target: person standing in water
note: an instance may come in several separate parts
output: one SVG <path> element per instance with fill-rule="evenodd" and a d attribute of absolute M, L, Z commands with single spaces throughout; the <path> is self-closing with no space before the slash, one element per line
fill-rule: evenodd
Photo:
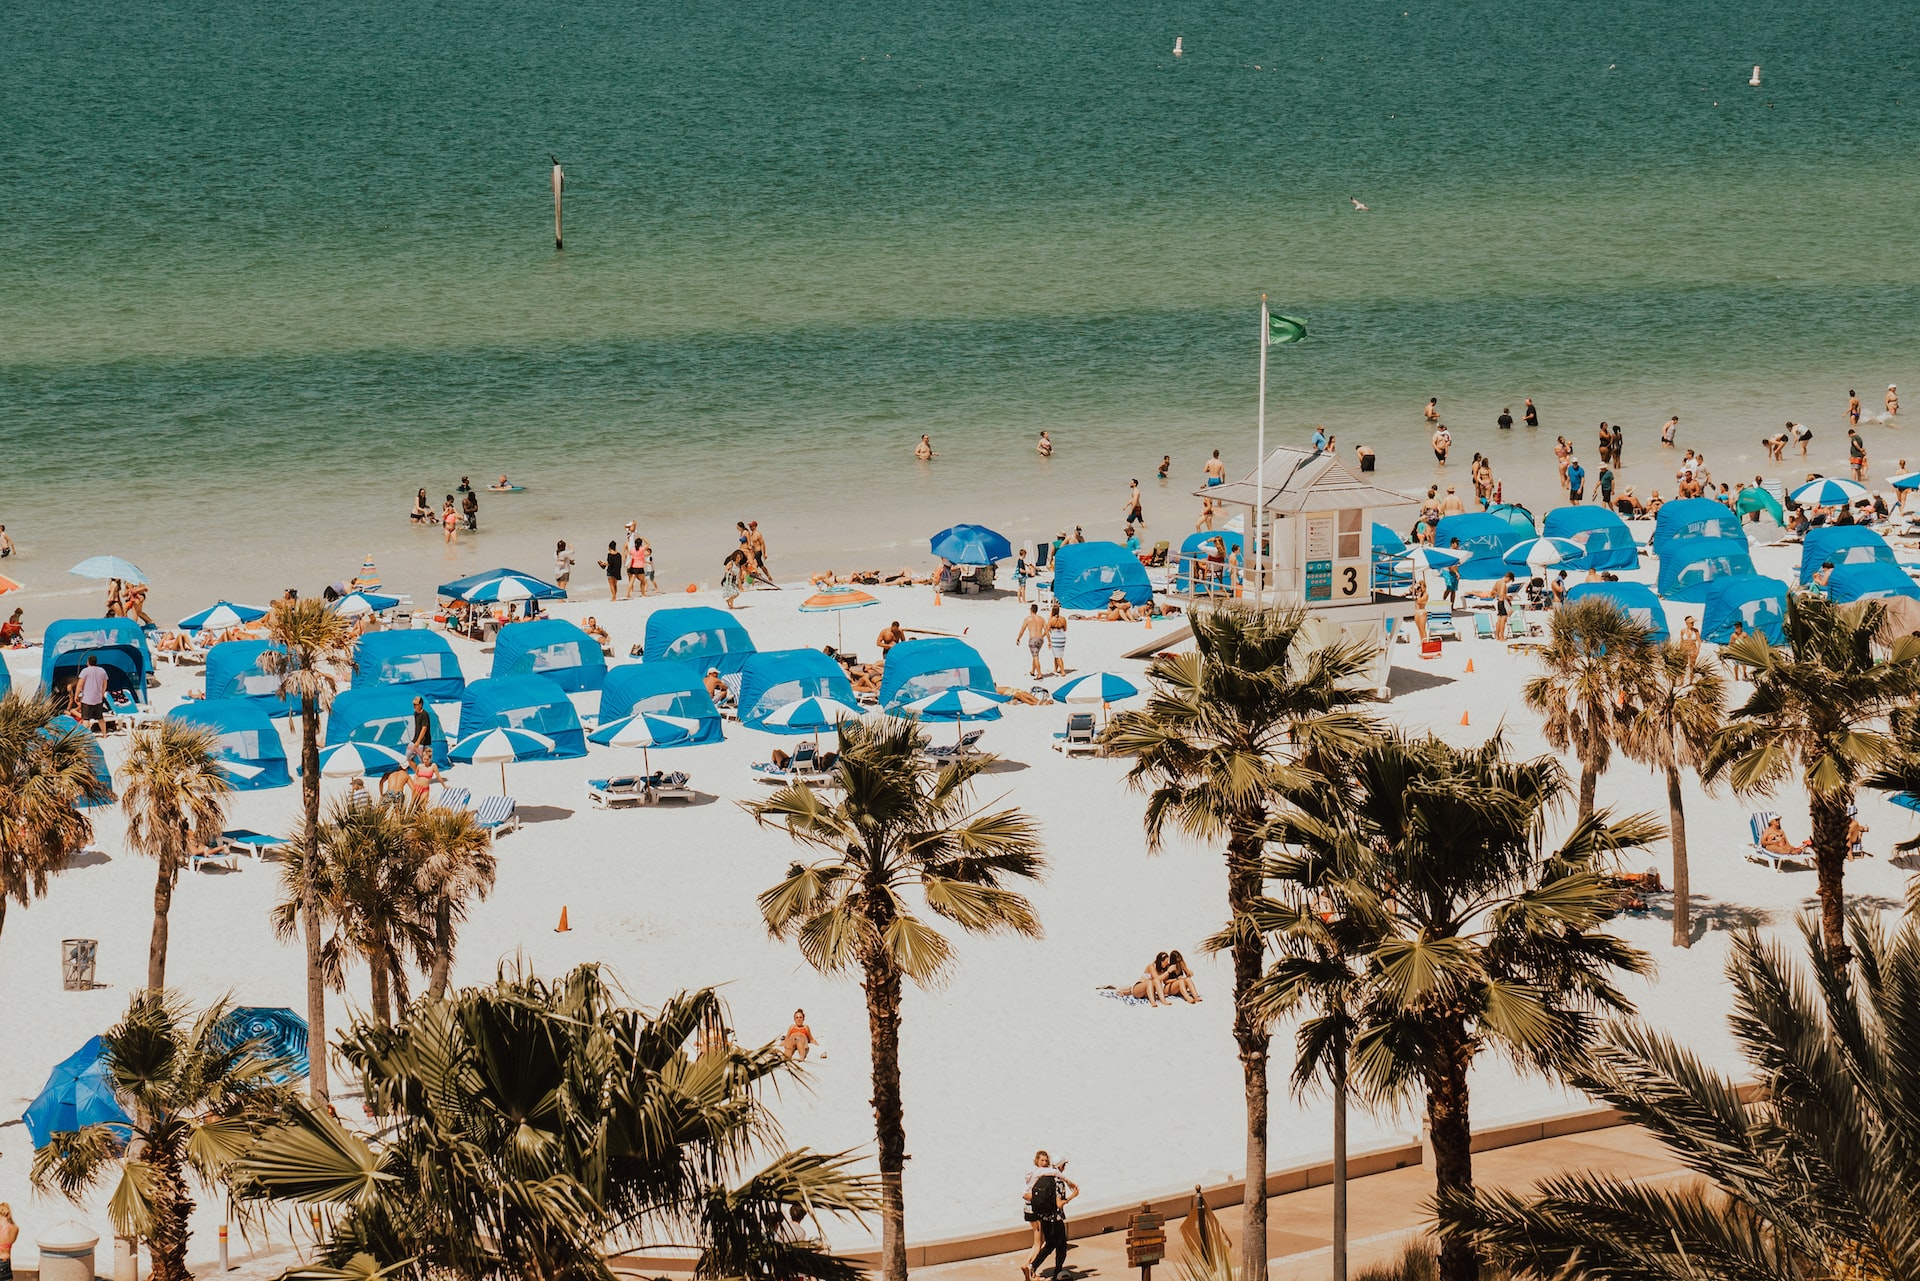
<path fill-rule="evenodd" d="M 1850 425 L 1857 426 L 1860 421 L 1862 410 L 1862 405 L 1856 390 L 1850 389 L 1848 393 L 1847 418 Z"/>
<path fill-rule="evenodd" d="M 915 456 L 923 462 L 938 457 L 931 444 L 929 435 L 923 434 L 915 450 Z"/>
<path fill-rule="evenodd" d="M 1496 419 L 1497 427 L 1502 430 L 1511 430 L 1514 424 L 1514 420 L 1510 407 L 1504 407 Z"/>
<path fill-rule="evenodd" d="M 1164 481 L 1168 478 L 1171 465 L 1170 455 L 1163 455 L 1157 471 L 1157 479 Z M 4 533 L 4 527 L 0 525 L 0 533 Z"/>
<path fill-rule="evenodd" d="M 1215 487 L 1224 483 L 1224 465 L 1221 460 L 1219 449 L 1214 449 L 1211 457 L 1204 467 L 1205 482 L 1208 487 Z"/>
<path fill-rule="evenodd" d="M 1423 412 L 1426 421 L 1433 423 L 1439 423 L 1440 415 L 1437 405 L 1437 397 L 1431 397 L 1428 402 Z"/>
<path fill-rule="evenodd" d="M 1447 457 L 1451 444 L 1451 436 L 1444 424 L 1436 426 L 1431 438 L 1432 449 L 1437 462 L 1443 466 L 1447 461 Z"/>
<path fill-rule="evenodd" d="M 1537 409 L 1532 398 L 1528 397 L 1524 399 L 1523 410 L 1523 423 L 1527 428 L 1537 429 L 1540 425 Z"/>
<path fill-rule="evenodd" d="M 1890 384 L 1887 389 L 1885 400 L 1886 412 L 1889 419 L 1896 417 L 1899 412 L 1899 400 L 1896 386 Z M 0 526 L 0 535 L 4 535 L 4 526 Z M 6 554 L 5 548 L 0 548 L 0 555 Z"/>
<path fill-rule="evenodd" d="M 1043 457 L 1050 457 L 1053 450 L 1053 445 L 1048 431 L 1043 429 L 1040 434 L 1036 447 L 1037 453 Z"/>

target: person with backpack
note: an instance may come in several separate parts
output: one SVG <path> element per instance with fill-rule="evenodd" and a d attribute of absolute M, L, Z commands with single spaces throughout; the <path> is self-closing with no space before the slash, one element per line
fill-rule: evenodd
<path fill-rule="evenodd" d="M 1051 1276 L 1057 1280 L 1065 1265 L 1067 1246 L 1066 1205 L 1079 1194 L 1079 1189 L 1065 1174 L 1065 1160 L 1057 1166 L 1050 1164 L 1047 1152 L 1036 1153 L 1034 1169 L 1029 1172 L 1024 1200 L 1026 1206 L 1025 1217 L 1033 1224 L 1039 1243 L 1035 1256 L 1022 1268 L 1024 1281 L 1031 1281 L 1040 1275 L 1045 1260 L 1050 1253 L 1056 1257 Z"/>

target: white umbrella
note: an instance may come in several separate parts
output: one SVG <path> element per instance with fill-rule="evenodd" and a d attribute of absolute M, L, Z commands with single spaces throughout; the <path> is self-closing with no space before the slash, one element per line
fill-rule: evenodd
<path fill-rule="evenodd" d="M 504 763 L 545 755 L 553 749 L 554 741 L 545 735 L 517 728 L 494 728 L 469 735 L 455 743 L 449 754 L 452 760 L 463 763 L 500 763 L 502 792 L 506 792 Z"/>
<path fill-rule="evenodd" d="M 595 743 L 628 748 L 639 747 L 643 752 L 643 770 L 650 773 L 649 748 L 684 745 L 701 730 L 700 722 L 691 719 L 661 714 L 641 713 L 601 726 L 589 739 Z"/>
<path fill-rule="evenodd" d="M 1503 556 L 1504 562 L 1510 565 L 1539 568 L 1576 560 L 1585 555 L 1586 549 L 1580 544 L 1568 539 L 1553 537 L 1538 537 L 1520 542 L 1509 549 Z"/>
<path fill-rule="evenodd" d="M 403 753 L 379 743 L 350 741 L 323 749 L 320 754 L 321 776 L 334 778 L 357 777 L 379 770 L 384 766 L 405 766 L 407 759 Z"/>
<path fill-rule="evenodd" d="M 1820 478 L 1805 484 L 1792 491 L 1789 497 L 1796 505 L 1820 507 L 1845 507 L 1869 495 L 1865 487 L 1852 481 L 1830 478 Z"/>

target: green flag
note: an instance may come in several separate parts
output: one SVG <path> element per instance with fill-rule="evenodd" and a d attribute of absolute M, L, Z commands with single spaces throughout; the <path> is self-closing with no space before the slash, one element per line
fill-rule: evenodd
<path fill-rule="evenodd" d="M 1268 315 L 1268 337 L 1271 344 L 1285 344 L 1299 342 L 1306 336 L 1307 330 L 1304 321 L 1275 312 Z"/>

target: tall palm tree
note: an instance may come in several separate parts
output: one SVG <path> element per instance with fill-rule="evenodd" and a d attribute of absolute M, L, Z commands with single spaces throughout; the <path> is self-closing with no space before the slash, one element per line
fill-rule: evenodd
<path fill-rule="evenodd" d="M 491 831 L 479 825 L 471 811 L 436 805 L 408 806 L 403 817 L 416 879 L 414 890 L 423 913 L 421 924 L 428 933 L 428 995 L 436 1000 L 446 995 L 460 924 L 466 920 L 470 902 L 485 899 L 495 883 L 496 867 Z"/>
<path fill-rule="evenodd" d="M 1104 737 L 1110 751 L 1135 757 L 1128 784 L 1149 794 L 1144 820 L 1149 851 L 1158 851 L 1171 830 L 1201 842 L 1225 842 L 1229 918 L 1225 933 L 1234 964 L 1234 1035 L 1243 1072 L 1247 1114 L 1241 1274 L 1245 1281 L 1259 1281 L 1267 1275 L 1266 1204 L 1269 1027 L 1252 998 L 1262 976 L 1264 941 L 1247 916 L 1263 891 L 1263 842 L 1276 794 L 1288 784 L 1311 776 L 1319 756 L 1363 743 L 1374 730 L 1374 720 L 1355 709 L 1369 698 L 1363 686 L 1375 651 L 1349 642 L 1313 648 L 1304 636 L 1305 611 L 1262 609 L 1234 604 L 1192 615 L 1193 652 L 1154 660 L 1148 674 L 1153 687 L 1143 707 L 1117 716 Z"/>
<path fill-rule="evenodd" d="M 904 1281 L 906 1269 L 902 1175 L 906 1153 L 899 1050 L 903 982 L 926 988 L 941 981 L 954 963 L 952 945 L 915 907 L 913 899 L 967 933 L 1039 936 L 1042 930 L 1027 899 L 1003 883 L 1041 878 L 1046 865 L 1035 825 L 1020 809 L 973 810 L 970 785 L 993 758 L 971 757 L 936 766 L 923 755 L 925 740 L 913 722 L 889 720 L 876 728 L 844 721 L 835 771 L 842 794 L 836 800 L 800 782 L 745 807 L 762 825 L 782 827 L 796 843 L 822 856 L 814 864 L 793 863 L 782 881 L 758 896 L 763 918 L 772 937 L 795 940 L 805 961 L 824 974 L 859 973 L 863 979 L 871 1040 L 873 1099 L 880 1179 L 881 1259 L 884 1281 Z"/>
<path fill-rule="evenodd" d="M 110 788 L 96 775 L 92 737 L 76 724 L 56 724 L 63 714 L 51 698 L 10 690 L 0 697 L 0 928 L 3 924 L 10 899 L 24 907 L 46 891 L 50 877 L 64 866 L 68 857 L 91 840 L 92 824 L 81 806 L 113 800 Z"/>
<path fill-rule="evenodd" d="M 1344 801 L 1334 813 L 1348 831 L 1335 848 L 1340 858 L 1327 872 L 1348 922 L 1366 935 L 1348 944 L 1364 954 L 1366 974 L 1352 1059 L 1353 1085 L 1375 1103 L 1394 1104 L 1424 1095 L 1438 1190 L 1461 1195 L 1473 1188 L 1469 1072 L 1476 1057 L 1496 1052 L 1525 1069 L 1563 1075 L 1582 1061 L 1596 1034 L 1595 1014 L 1630 1010 L 1613 976 L 1647 972 L 1646 956 L 1600 928 L 1614 907 L 1597 869 L 1603 860 L 1659 837 L 1658 825 L 1642 817 L 1612 822 L 1603 810 L 1577 821 L 1558 846 L 1546 839 L 1547 823 L 1570 791 L 1566 774 L 1554 759 L 1511 760 L 1499 736 L 1476 748 L 1454 748 L 1436 738 L 1409 739 L 1395 733 L 1340 760 L 1328 792 Z M 1439 1261 L 1442 1281 L 1473 1281 L 1479 1266 L 1469 1239 L 1443 1235 Z"/>
<path fill-rule="evenodd" d="M 1485 1191 L 1447 1198 L 1440 1205 L 1442 1222 L 1518 1275 L 1585 1281 L 1689 1278 L 1695 1281 L 1804 1281 L 1808 1278 L 1893 1279 L 1913 1277 L 1920 1254 L 1920 1164 L 1913 1066 L 1920 1058 L 1920 1021 L 1913 1018 L 1920 985 L 1920 923 L 1910 914 L 1890 930 L 1876 917 L 1850 917 L 1852 965 L 1825 947 L 1825 925 L 1802 920 L 1810 964 L 1796 965 L 1783 948 L 1748 931 L 1736 937 L 1727 965 L 1736 997 L 1728 1022 L 1748 1065 L 1739 1075 L 1767 1084 L 1765 1107 L 1751 1107 L 1734 1077 L 1716 1070 L 1672 1037 L 1635 1023 L 1613 1028 L 1577 1082 L 1651 1133 L 1697 1177 L 1678 1183 L 1639 1183 L 1603 1173 L 1559 1174 L 1527 1193 Z"/>
<path fill-rule="evenodd" d="M 340 1052 L 361 1074 L 381 1125 L 377 1139 L 347 1129 L 324 1109 L 307 1103 L 248 1152 L 238 1195 L 252 1208 L 295 1205 L 329 1209 L 318 1263 L 365 1274 L 407 1262 L 412 1276 L 542 1280 L 609 1277 L 604 1256 L 626 1246 L 693 1244 L 700 1249 L 702 1275 L 851 1281 L 853 1266 L 796 1226 L 811 1214 L 865 1214 L 875 1202 L 870 1183 L 849 1173 L 845 1156 L 782 1152 L 756 1172 L 750 1163 L 777 1140 L 777 1126 L 759 1097 L 764 1080 L 787 1065 L 778 1047 L 688 1049 L 700 1025 L 725 1015 L 710 989 L 675 997 L 655 1012 L 625 1006 L 597 966 L 583 966 L 551 984 L 519 973 L 415 1006 L 392 1029 L 360 1021 L 341 1037 Z"/>
<path fill-rule="evenodd" d="M 270 915 L 278 937 L 289 938 L 302 928 L 305 899 L 310 890 L 317 897 L 322 925 L 331 931 L 322 944 L 323 973 L 334 990 L 343 990 L 348 963 L 357 957 L 369 967 L 372 1013 L 381 1027 L 392 1024 L 396 994 L 404 1005 L 407 958 L 430 956 L 431 938 L 420 898 L 420 868 L 427 854 L 412 838 L 406 817 L 386 806 L 356 806 L 340 801 L 311 837 L 295 840 L 281 865 L 283 896 Z"/>
<path fill-rule="evenodd" d="M 298 698 L 301 710 L 301 774 L 304 832 L 309 839 L 320 823 L 319 713 L 330 704 L 342 672 L 352 664 L 352 625 L 317 599 L 276 602 L 266 621 L 267 637 L 280 648 L 268 650 L 262 660 L 269 671 L 278 675 L 281 695 Z M 311 1043 L 322 1048 L 310 1058 L 309 1090 L 314 1101 L 324 1103 L 329 1096 L 325 1007 L 326 981 L 323 968 L 320 910 L 317 886 L 308 886 L 301 895 L 301 926 L 306 950 L 307 1014 Z"/>
<path fill-rule="evenodd" d="M 1690 876 L 1682 784 L 1683 770 L 1700 771 L 1725 720 L 1727 682 L 1718 664 L 1694 647 L 1670 642 L 1658 648 L 1648 679 L 1641 686 L 1638 705 L 1628 708 L 1620 746 L 1627 757 L 1664 771 L 1668 803 L 1668 825 L 1673 868 L 1673 945 L 1685 949 L 1691 945 Z"/>
<path fill-rule="evenodd" d="M 1717 737 L 1701 776 L 1709 782 L 1725 778 L 1742 796 L 1770 795 L 1789 780 L 1801 783 L 1808 795 L 1825 949 L 1843 959 L 1846 951 L 1844 879 L 1849 818 L 1857 787 L 1898 756 L 1898 741 L 1885 730 L 1890 714 L 1920 696 L 1920 637 L 1904 636 L 1883 647 L 1877 638 L 1885 622 L 1885 604 L 1875 600 L 1840 605 L 1810 592 L 1790 595 L 1783 620 L 1786 647 L 1772 647 L 1761 634 L 1749 634 L 1723 649 L 1728 660 L 1752 669 L 1752 692 Z"/>
<path fill-rule="evenodd" d="M 1613 744 L 1620 738 L 1653 668 L 1652 628 L 1629 617 L 1612 600 L 1592 596 L 1553 610 L 1549 640 L 1538 654 L 1544 673 L 1527 681 L 1522 693 L 1527 706 L 1544 717 L 1543 732 L 1552 747 L 1575 754 L 1580 766 L 1578 817 L 1584 819 L 1593 812 L 1598 779 L 1610 763 Z"/>
<path fill-rule="evenodd" d="M 292 1091 L 282 1084 L 295 1069 L 291 1062 L 272 1057 L 260 1041 L 236 1038 L 223 1024 L 231 1011 L 227 1002 L 217 1002 L 196 1017 L 160 991 L 144 991 L 135 995 L 123 1020 L 102 1037 L 108 1080 L 131 1123 L 130 1134 L 118 1126 L 95 1124 L 57 1135 L 35 1154 L 31 1180 L 39 1193 L 57 1193 L 81 1204 L 88 1192 L 117 1171 L 119 1178 L 107 1206 L 117 1234 L 149 1241 L 154 1281 L 192 1281 L 186 1258 L 193 1208 L 190 1179 L 211 1190 L 228 1184 L 234 1163 L 290 1100 Z"/>
<path fill-rule="evenodd" d="M 180 872 L 189 864 L 194 844 L 209 845 L 222 829 L 231 782 L 215 756 L 219 735 L 209 728 L 167 718 L 135 728 L 123 770 L 122 807 L 127 817 L 129 846 L 156 861 L 157 866 L 147 988 L 156 992 L 164 989 L 171 903 Z"/>

